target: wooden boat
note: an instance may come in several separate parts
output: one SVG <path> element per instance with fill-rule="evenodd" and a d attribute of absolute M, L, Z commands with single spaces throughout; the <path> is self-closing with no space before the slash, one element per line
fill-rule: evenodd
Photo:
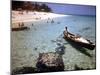
<path fill-rule="evenodd" d="M 78 35 L 75 35 L 67 31 L 67 26 L 66 29 L 63 33 L 64 35 L 64 39 L 67 40 L 68 40 L 78 45 L 79 46 L 89 49 L 93 50 L 95 48 L 95 44 L 92 43 L 94 42 L 89 41 L 91 40 L 85 39 L 82 37 Z"/>
<path fill-rule="evenodd" d="M 18 27 L 12 28 L 12 31 L 18 31 L 30 29 L 26 26 L 22 26 L 24 27 Z"/>

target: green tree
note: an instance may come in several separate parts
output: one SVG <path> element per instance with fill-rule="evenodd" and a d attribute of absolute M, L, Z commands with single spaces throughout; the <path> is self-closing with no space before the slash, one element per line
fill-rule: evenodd
<path fill-rule="evenodd" d="M 22 8 L 22 7 L 24 4 L 24 2 L 22 1 L 12 1 L 12 10 L 17 10 L 18 8 Z"/>

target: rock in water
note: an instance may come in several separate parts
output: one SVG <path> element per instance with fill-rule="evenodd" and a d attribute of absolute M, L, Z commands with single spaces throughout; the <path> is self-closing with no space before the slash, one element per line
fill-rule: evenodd
<path fill-rule="evenodd" d="M 63 60 L 61 55 L 55 52 L 50 52 L 48 53 L 40 53 L 38 59 L 36 66 L 37 68 L 40 72 L 53 72 L 60 71 L 64 71 L 64 65 Z"/>

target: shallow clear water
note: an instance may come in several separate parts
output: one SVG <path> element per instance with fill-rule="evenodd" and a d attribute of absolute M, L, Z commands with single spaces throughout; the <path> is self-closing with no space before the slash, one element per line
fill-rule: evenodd
<path fill-rule="evenodd" d="M 53 18 L 54 22 L 55 23 L 51 23 L 51 20 L 45 20 L 36 22 L 25 23 L 26 26 L 27 24 L 30 28 L 30 30 L 22 31 L 12 31 L 11 34 L 12 38 L 11 45 L 11 50 L 12 54 L 11 56 L 12 64 L 12 69 L 15 69 L 16 67 L 29 66 L 35 67 L 39 53 L 48 52 L 55 52 L 57 48 L 59 48 L 60 45 L 59 44 L 63 45 L 65 48 L 63 56 L 64 66 L 65 64 L 65 70 L 74 70 L 76 65 L 80 67 L 85 69 L 89 68 L 90 69 L 94 69 L 95 67 L 95 49 L 93 50 L 83 49 L 77 48 L 73 46 L 68 42 L 63 39 L 63 31 L 65 30 L 65 26 L 69 27 L 68 28 L 68 31 L 73 33 L 75 34 L 79 34 L 85 38 L 88 39 L 92 40 L 95 44 L 95 31 L 96 23 L 95 19 L 97 19 L 93 16 L 76 16 L 68 15 L 70 16 L 55 18 Z M 46 22 L 48 21 L 48 23 Z M 32 25 L 33 23 L 33 27 Z"/>

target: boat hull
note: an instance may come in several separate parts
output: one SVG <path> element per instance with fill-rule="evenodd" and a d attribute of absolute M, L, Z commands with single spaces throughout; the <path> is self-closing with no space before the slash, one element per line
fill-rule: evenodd
<path fill-rule="evenodd" d="M 27 27 L 19 27 L 17 28 L 12 28 L 12 31 L 18 31 L 30 29 Z"/>
<path fill-rule="evenodd" d="M 64 31 L 64 39 L 70 42 L 72 42 L 78 46 L 86 48 L 92 50 L 96 47 L 95 46 L 94 44 L 87 43 L 81 42 L 83 41 L 78 41 L 74 40 L 71 38 L 66 36 L 66 33 Z"/>

